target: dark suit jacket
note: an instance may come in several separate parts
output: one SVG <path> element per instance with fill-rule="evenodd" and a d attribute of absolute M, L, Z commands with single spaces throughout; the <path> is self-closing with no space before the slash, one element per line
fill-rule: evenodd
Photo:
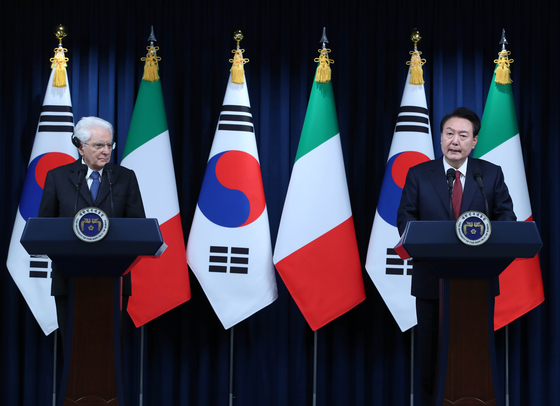
<path fill-rule="evenodd" d="M 104 168 L 97 199 L 94 203 L 85 178 L 87 172 L 87 167 L 80 158 L 71 164 L 58 167 L 48 172 L 46 179 L 38 217 L 74 217 L 77 212 L 86 207 L 97 207 L 104 211 L 108 217 L 120 217 L 145 218 L 145 213 L 137 180 L 133 171 L 112 163 L 107 163 Z M 58 269 L 53 268 L 52 295 L 68 294 L 67 280 Z M 81 181 L 79 193 L 76 189 L 80 177 Z"/>
<path fill-rule="evenodd" d="M 409 221 L 418 220 L 422 221 L 451 220 L 448 188 L 443 163 L 443 157 L 417 165 L 409 170 L 397 214 L 397 223 L 400 235 L 404 232 L 406 225 Z M 515 221 L 516 217 L 513 211 L 513 204 L 500 167 L 486 161 L 469 157 L 467 168 L 461 212 L 475 210 L 487 214 L 492 221 Z M 419 261 L 414 263 L 412 282 L 412 294 L 417 297 L 427 299 L 435 299 L 439 297 L 439 281 L 432 273 L 432 268 L 428 265 Z M 473 176 L 475 168 L 479 169 L 482 176 L 490 213 L 486 213 L 485 201 Z"/>

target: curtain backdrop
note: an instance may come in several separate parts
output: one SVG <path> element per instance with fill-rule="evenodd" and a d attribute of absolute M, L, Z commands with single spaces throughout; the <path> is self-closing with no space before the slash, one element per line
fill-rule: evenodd
<path fill-rule="evenodd" d="M 240 28 L 246 36 L 241 45 L 250 61 L 245 68 L 274 243 L 310 93 L 322 30 L 325 25 L 334 62 L 332 77 L 350 193 L 361 258 L 363 264 L 407 71 L 411 31 L 417 26 L 423 37 L 418 47 L 426 61 L 424 75 L 436 156 L 440 156 L 439 121 L 457 106 L 467 106 L 482 115 L 504 27 L 512 56 L 513 90 L 534 217 L 545 245 L 540 254 L 546 300 L 543 304 L 509 326 L 511 406 L 555 404 L 560 397 L 560 316 L 559 307 L 560 271 L 557 259 L 560 222 L 558 211 L 560 136 L 559 132 L 558 39 L 559 2 L 553 1 L 527 1 L 371 0 L 196 1 L 90 0 L 61 2 L 50 0 L 21 2 L 2 0 L 0 14 L 2 61 L 0 65 L 0 214 L 1 218 L 0 283 L 0 404 L 11 406 L 51 405 L 53 378 L 53 335 L 44 336 L 4 265 L 50 70 L 49 61 L 58 42 L 53 35 L 56 24 L 66 25 L 69 34 L 62 44 L 68 49 L 68 73 L 75 119 L 94 114 L 115 123 L 117 147 L 113 159 L 120 162 L 140 81 L 151 24 L 154 28 L 161 58 L 160 71 L 168 119 L 184 232 L 187 237 L 198 197 L 229 74 L 233 31 Z M 401 332 L 365 271 L 366 301 L 318 331 L 317 405 L 410 405 L 411 332 Z M 226 405 L 228 401 L 230 334 L 221 325 L 192 273 L 192 300 L 146 325 L 144 405 Z M 234 400 L 235 406 L 289 406 L 312 405 L 313 334 L 278 276 L 279 300 L 235 327 Z M 125 363 L 128 404 L 139 405 L 140 334 L 127 320 Z M 501 369 L 504 365 L 504 331 L 497 332 Z"/>

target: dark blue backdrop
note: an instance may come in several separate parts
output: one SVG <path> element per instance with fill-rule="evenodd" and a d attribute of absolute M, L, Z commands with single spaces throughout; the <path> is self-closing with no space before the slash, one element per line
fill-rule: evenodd
<path fill-rule="evenodd" d="M 197 1 L 46 1 L 10 2 L 2 0 L 0 14 L 2 61 L 0 65 L 1 129 L 0 168 L 0 262 L 4 269 L 0 274 L 0 405 L 50 405 L 53 379 L 53 335 L 44 337 L 5 267 L 8 246 L 50 70 L 49 60 L 57 43 L 53 27 L 62 22 L 70 32 L 64 43 L 70 59 L 68 70 L 75 119 L 94 114 L 114 122 L 117 132 L 117 162 L 121 157 L 141 76 L 147 36 L 153 24 L 160 48 L 162 81 L 173 151 L 185 237 L 189 230 L 226 85 L 235 29 L 243 29 L 247 76 L 274 243 L 307 104 L 322 27 L 326 26 L 333 60 L 333 83 L 360 252 L 363 264 L 407 69 L 411 30 L 418 26 L 424 39 L 418 45 L 427 61 L 424 72 L 430 115 L 439 154 L 438 125 L 444 114 L 463 104 L 482 114 L 502 31 L 505 27 L 513 57 L 513 89 L 534 216 L 544 241 L 541 257 L 546 303 L 509 326 L 511 406 L 555 404 L 560 396 L 560 343 L 558 300 L 555 293 L 560 288 L 559 267 L 554 255 L 559 243 L 559 152 L 558 21 L 560 17 L 558 2 L 532 1 L 371 0 Z M 319 331 L 318 405 L 409 405 L 411 332 L 401 333 L 365 272 L 366 301 Z M 146 325 L 144 405 L 226 405 L 228 400 L 229 332 L 224 331 L 192 274 L 192 300 Z M 287 406 L 311 404 L 313 335 L 279 278 L 279 300 L 235 327 L 235 406 Z M 138 404 L 139 332 L 128 325 L 126 341 L 127 394 L 132 405 Z M 498 342 L 503 365 L 504 332 L 499 331 Z"/>

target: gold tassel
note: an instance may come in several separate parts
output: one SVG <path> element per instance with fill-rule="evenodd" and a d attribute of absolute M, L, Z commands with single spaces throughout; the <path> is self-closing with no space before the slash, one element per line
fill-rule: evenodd
<path fill-rule="evenodd" d="M 236 50 L 231 50 L 234 55 L 233 59 L 228 60 L 232 65 L 230 71 L 232 75 L 232 82 L 236 84 L 244 84 L 244 69 L 243 65 L 249 62 L 249 59 L 243 57 L 244 49 L 237 48 Z"/>
<path fill-rule="evenodd" d="M 51 69 L 55 69 L 53 81 L 53 87 L 67 87 L 66 74 L 66 70 L 67 62 L 69 59 L 65 57 L 65 53 L 68 50 L 60 46 L 54 50 L 55 54 L 53 58 L 50 59 L 51 63 Z"/>
<path fill-rule="evenodd" d="M 420 85 L 424 84 L 423 76 L 423 72 L 422 65 L 426 63 L 426 60 L 421 58 L 420 56 L 422 52 L 416 50 L 414 51 L 410 51 L 411 56 L 411 60 L 406 62 L 407 65 L 411 66 L 410 72 L 411 74 L 411 78 L 409 83 L 413 85 Z"/>
<path fill-rule="evenodd" d="M 503 49 L 499 54 L 499 58 L 493 61 L 498 65 L 495 70 L 496 75 L 495 76 L 495 82 L 502 85 L 506 85 L 512 83 L 510 76 L 511 71 L 510 70 L 510 64 L 514 62 L 514 60 L 507 57 L 512 53 Z"/>
<path fill-rule="evenodd" d="M 330 82 L 332 73 L 329 65 L 334 64 L 334 60 L 328 58 L 328 54 L 332 50 L 324 48 L 318 50 L 321 55 L 313 60 L 318 63 L 316 74 L 315 81 L 319 83 L 326 83 Z"/>
<path fill-rule="evenodd" d="M 149 46 L 145 48 L 149 51 L 148 52 L 145 57 L 140 59 L 145 62 L 144 68 L 144 72 L 142 80 L 153 82 L 157 81 L 160 79 L 158 74 L 160 57 L 158 57 L 156 52 L 159 50 L 159 47 Z"/>

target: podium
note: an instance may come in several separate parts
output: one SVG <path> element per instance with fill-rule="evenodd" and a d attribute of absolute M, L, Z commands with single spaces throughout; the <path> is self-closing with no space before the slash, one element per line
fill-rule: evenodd
<path fill-rule="evenodd" d="M 108 233 L 102 240 L 90 243 L 82 241 L 73 233 L 73 218 L 29 218 L 20 241 L 30 255 L 47 255 L 69 278 L 68 330 L 66 340 L 63 373 L 57 405 L 86 405 L 90 406 L 105 405 L 125 405 L 122 365 L 120 331 L 121 293 L 120 278 L 139 256 L 155 256 L 164 245 L 157 219 L 110 218 Z"/>
<path fill-rule="evenodd" d="M 456 234 L 454 221 L 412 221 L 407 226 L 401 240 L 402 245 L 410 257 L 431 264 L 440 280 L 440 330 L 437 387 L 435 397 L 437 406 L 446 405 L 505 405 L 504 394 L 498 383 L 494 336 L 494 304 L 495 288 L 499 274 L 517 258 L 533 258 L 543 245 L 534 222 L 524 222 L 508 221 L 491 223 L 492 231 L 489 239 L 482 245 L 470 246 L 461 242 Z"/>

